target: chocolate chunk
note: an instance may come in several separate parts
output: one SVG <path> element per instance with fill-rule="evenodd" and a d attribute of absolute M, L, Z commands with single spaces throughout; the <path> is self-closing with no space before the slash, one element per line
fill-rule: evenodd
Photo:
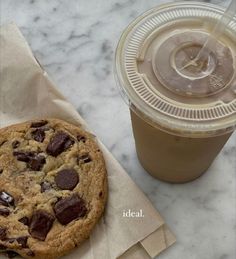
<path fill-rule="evenodd" d="M 31 158 L 35 156 L 35 152 L 29 151 L 14 151 L 13 154 L 19 162 L 20 161 L 25 162 L 29 162 Z"/>
<path fill-rule="evenodd" d="M 39 128 L 31 132 L 31 134 L 34 140 L 38 142 L 43 142 L 45 138 L 45 133 L 43 129 Z"/>
<path fill-rule="evenodd" d="M 0 208 L 0 215 L 5 217 L 9 216 L 10 212 L 11 211 L 7 208 Z"/>
<path fill-rule="evenodd" d="M 18 147 L 19 147 L 20 143 L 18 140 L 16 140 L 12 142 L 12 148 L 14 149 Z"/>
<path fill-rule="evenodd" d="M 84 154 L 86 155 L 83 155 L 77 158 L 79 159 L 77 159 L 78 163 L 82 162 L 80 163 L 88 163 L 92 161 L 89 155 L 88 154 Z"/>
<path fill-rule="evenodd" d="M 44 156 L 38 155 L 36 156 L 31 158 L 28 164 L 28 167 L 33 170 L 36 171 L 40 171 L 45 163 L 46 163 L 46 160 Z"/>
<path fill-rule="evenodd" d="M 4 191 L 1 191 L 0 194 L 0 204 L 4 205 L 5 206 L 14 206 L 14 198 L 8 193 Z"/>
<path fill-rule="evenodd" d="M 47 212 L 43 210 L 37 210 L 39 211 L 35 211 L 31 219 L 29 230 L 30 233 L 32 237 L 38 239 L 42 241 L 44 241 L 53 224 L 54 220 L 54 216 Z"/>
<path fill-rule="evenodd" d="M 29 256 L 34 257 L 35 255 L 35 253 L 31 250 L 29 250 L 26 254 Z"/>
<path fill-rule="evenodd" d="M 87 212 L 87 208 L 86 208 L 84 200 L 77 195 L 78 194 L 73 194 L 73 195 L 66 198 L 64 198 L 58 201 L 54 206 L 54 210 L 56 217 L 61 224 L 65 225 L 72 221 L 72 220 L 85 216 Z"/>
<path fill-rule="evenodd" d="M 74 142 L 67 133 L 60 131 L 61 132 L 57 132 L 51 139 L 47 147 L 46 152 L 50 155 L 54 156 L 55 157 L 57 156 L 70 147 Z"/>
<path fill-rule="evenodd" d="M 41 155 L 38 155 L 36 152 L 32 151 L 17 151 L 13 152 L 13 155 L 16 156 L 17 160 L 24 162 L 26 162 L 28 167 L 29 168 L 35 171 L 40 171 L 45 163 L 46 163 L 45 157 Z"/>
<path fill-rule="evenodd" d="M 33 128 L 38 128 L 43 126 L 47 124 L 49 122 L 45 120 L 40 120 L 42 121 L 32 122 L 30 127 Z"/>
<path fill-rule="evenodd" d="M 22 223 L 27 226 L 29 225 L 29 218 L 25 216 L 20 219 L 18 221 Z"/>
<path fill-rule="evenodd" d="M 79 181 L 79 177 L 77 172 L 73 169 L 65 169 L 58 172 L 55 178 L 56 185 L 61 189 L 66 190 L 73 190 L 78 183 Z"/>
<path fill-rule="evenodd" d="M 6 252 L 9 258 L 13 258 L 19 255 L 19 254 L 14 251 L 8 251 Z"/>
<path fill-rule="evenodd" d="M 3 169 L 0 169 L 0 174 L 4 173 L 3 172 Z"/>
<path fill-rule="evenodd" d="M 6 230 L 7 232 L 7 228 L 5 227 L 0 227 L 0 240 L 5 240 L 7 235 Z"/>
<path fill-rule="evenodd" d="M 41 186 L 41 193 L 42 193 L 46 191 L 51 189 L 52 187 L 50 183 L 46 181 L 45 181 L 40 184 Z"/>
<path fill-rule="evenodd" d="M 21 237 L 13 238 L 7 238 L 6 241 L 10 243 L 12 243 L 17 242 L 22 248 L 26 248 L 28 247 L 27 244 L 28 237 L 26 236 L 19 236 Z"/>
<path fill-rule="evenodd" d="M 23 236 L 16 238 L 16 241 L 20 244 L 22 248 L 27 248 L 28 247 L 27 243 L 28 237 L 26 236 Z"/>
<path fill-rule="evenodd" d="M 77 136 L 77 140 L 82 142 L 85 143 L 86 139 L 84 136 L 78 135 Z"/>

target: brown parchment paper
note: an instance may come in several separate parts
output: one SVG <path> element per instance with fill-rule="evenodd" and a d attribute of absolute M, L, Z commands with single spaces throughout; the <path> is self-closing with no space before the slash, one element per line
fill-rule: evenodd
<path fill-rule="evenodd" d="M 129 259 L 133 258 L 138 259 L 153 258 L 175 242 L 175 238 L 166 225 L 164 221 L 146 197 L 139 189 L 120 165 L 113 157 L 100 141 L 98 140 L 101 149 L 104 155 L 108 173 L 109 195 L 105 213 L 88 240 L 64 258 L 71 259 L 81 258 L 82 259 L 91 259 L 95 258 L 108 259 L 112 258 Z M 82 125 L 85 129 L 89 130 L 85 122 L 80 116 L 75 109 L 57 90 L 48 77 L 47 74 L 35 59 L 28 45 L 16 25 L 12 24 L 8 24 L 0 28 L 0 127 L 1 127 L 31 119 L 50 117 L 60 118 L 77 125 Z M 143 217 L 124 217 L 123 212 L 129 210 L 135 212 L 142 210 Z"/>

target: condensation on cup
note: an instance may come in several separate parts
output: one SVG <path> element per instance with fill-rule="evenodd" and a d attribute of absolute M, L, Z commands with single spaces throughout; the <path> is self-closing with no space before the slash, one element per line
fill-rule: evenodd
<path fill-rule="evenodd" d="M 115 68 L 116 78 L 122 92 L 130 107 L 131 118 L 137 153 L 140 162 L 149 174 L 161 180 L 176 183 L 188 182 L 197 178 L 207 170 L 217 155 L 230 137 L 236 126 L 236 16 L 226 28 L 224 32 L 215 42 L 215 46 L 208 52 L 207 57 L 203 57 L 196 62 L 192 62 L 196 57 L 217 21 L 225 11 L 216 5 L 193 2 L 179 2 L 156 7 L 146 12 L 131 23 L 122 34 L 116 51 Z"/>

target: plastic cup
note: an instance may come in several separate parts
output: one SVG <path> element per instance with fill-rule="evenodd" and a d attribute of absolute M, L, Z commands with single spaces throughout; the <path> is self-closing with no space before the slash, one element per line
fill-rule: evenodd
<path fill-rule="evenodd" d="M 137 153 L 140 162 L 147 172 L 158 179 L 175 183 L 184 183 L 195 179 L 206 171 L 229 138 L 236 126 L 236 16 L 229 24 L 216 42 L 214 48 L 207 52 L 208 56 L 198 60 L 197 64 L 187 66 L 197 55 L 204 44 L 210 32 L 223 13 L 223 9 L 215 5 L 193 2 L 178 2 L 157 7 L 146 12 L 135 20 L 127 27 L 122 35 L 117 48 L 115 63 L 115 74 L 122 93 L 130 107 L 131 118 Z"/>

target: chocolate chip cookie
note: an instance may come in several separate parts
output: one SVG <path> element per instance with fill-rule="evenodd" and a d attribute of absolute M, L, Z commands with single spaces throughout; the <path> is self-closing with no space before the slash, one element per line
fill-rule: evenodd
<path fill-rule="evenodd" d="M 88 237 L 96 223 L 99 219 L 104 209 L 107 193 L 107 178 L 105 166 L 102 154 L 93 136 L 80 128 L 57 119 L 46 119 L 44 120 L 32 121 L 10 126 L 0 130 L 0 252 L 12 257 L 18 254 L 25 258 L 34 258 L 47 259 L 58 258 L 77 246 Z"/>

